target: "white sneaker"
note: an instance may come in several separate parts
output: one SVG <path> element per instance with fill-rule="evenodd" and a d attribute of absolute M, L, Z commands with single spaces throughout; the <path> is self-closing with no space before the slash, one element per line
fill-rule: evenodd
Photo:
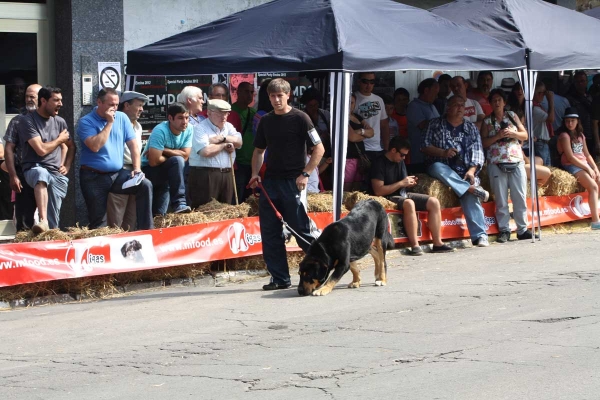
<path fill-rule="evenodd" d="M 477 242 L 477 247 L 487 247 L 489 246 L 489 242 L 487 236 L 485 237 L 480 237 L 478 241 Z"/>

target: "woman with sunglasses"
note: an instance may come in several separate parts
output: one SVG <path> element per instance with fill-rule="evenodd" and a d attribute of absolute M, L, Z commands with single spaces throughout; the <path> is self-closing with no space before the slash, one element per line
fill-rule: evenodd
<path fill-rule="evenodd" d="M 573 106 L 566 109 L 561 128 L 557 132 L 558 138 L 557 148 L 560 155 L 561 153 L 561 162 L 563 169 L 575 176 L 580 184 L 588 191 L 589 197 L 588 202 L 592 220 L 591 227 L 592 230 L 600 230 L 600 224 L 598 210 L 598 189 L 600 182 L 600 172 L 588 150 L 586 140 L 577 110 Z"/>
<path fill-rule="evenodd" d="M 488 174 L 492 190 L 495 196 L 496 212 L 496 219 L 500 233 L 497 239 L 497 243 L 504 243 L 510 240 L 511 231 L 509 226 L 510 216 L 508 204 L 509 190 L 512 203 L 514 219 L 517 226 L 517 238 L 520 240 L 533 238 L 527 227 L 527 214 L 526 195 L 527 181 L 522 149 L 519 142 L 527 140 L 528 134 L 515 112 L 505 111 L 506 95 L 502 89 L 495 89 L 490 92 L 488 100 L 492 107 L 492 112 L 483 122 L 481 132 L 482 143 L 487 152 L 487 158 Z"/>

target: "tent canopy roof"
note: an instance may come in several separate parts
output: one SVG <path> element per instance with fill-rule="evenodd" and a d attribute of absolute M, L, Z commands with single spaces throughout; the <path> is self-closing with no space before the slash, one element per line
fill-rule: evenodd
<path fill-rule="evenodd" d="M 505 43 L 531 50 L 529 67 L 534 70 L 549 70 L 590 69 L 600 67 L 600 48 L 597 43 L 600 21 L 578 12 L 540 0 L 457 0 L 429 11 L 482 33 L 492 36 Z"/>
<path fill-rule="evenodd" d="M 504 43 L 456 24 L 427 11 L 398 3 L 391 0 L 276 0 L 170 37 L 127 53 L 127 73 L 131 75 L 175 75 L 323 70 L 336 71 L 370 71 L 428 69 L 472 70 L 495 69 L 516 69 L 525 66 L 524 50 Z"/>

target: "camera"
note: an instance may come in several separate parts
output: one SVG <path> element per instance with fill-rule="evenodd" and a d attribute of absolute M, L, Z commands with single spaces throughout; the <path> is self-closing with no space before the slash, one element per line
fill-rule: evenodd
<path fill-rule="evenodd" d="M 500 123 L 500 127 L 501 129 L 505 129 L 509 127 L 509 124 L 505 121 L 501 121 Z"/>

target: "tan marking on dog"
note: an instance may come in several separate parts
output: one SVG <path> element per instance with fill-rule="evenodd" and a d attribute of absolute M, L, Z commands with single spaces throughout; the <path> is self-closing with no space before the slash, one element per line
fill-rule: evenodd
<path fill-rule="evenodd" d="M 360 269 L 358 266 L 356 261 L 350 263 L 350 269 L 352 273 L 353 277 L 353 278 L 352 282 L 348 285 L 348 288 L 359 288 L 360 286 L 361 281 L 360 276 Z"/>
<path fill-rule="evenodd" d="M 304 289 L 304 293 L 309 294 L 313 293 L 315 289 L 319 286 L 319 282 L 317 279 L 313 279 L 313 282 L 307 282 L 303 281 L 302 284 L 302 285 Z"/>
<path fill-rule="evenodd" d="M 371 248 L 370 253 L 374 260 L 375 266 L 375 284 L 378 286 L 384 286 L 387 284 L 387 280 L 385 268 L 385 256 L 381 239 L 374 239 L 373 243 L 373 247 Z"/>
<path fill-rule="evenodd" d="M 330 278 L 328 281 L 316 290 L 312 292 L 313 297 L 314 296 L 323 296 L 329 294 L 333 289 L 337 283 L 338 281 Z"/>

